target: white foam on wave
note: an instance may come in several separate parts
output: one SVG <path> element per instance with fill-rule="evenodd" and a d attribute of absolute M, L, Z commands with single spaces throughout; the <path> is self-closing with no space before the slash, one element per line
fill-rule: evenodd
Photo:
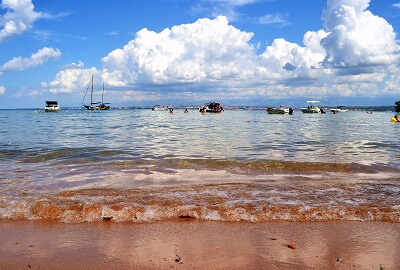
<path fill-rule="evenodd" d="M 151 222 L 184 217 L 205 220 L 237 221 L 241 220 L 254 222 L 270 220 L 299 220 L 310 221 L 333 220 L 375 220 L 400 222 L 400 198 L 398 194 L 399 188 L 395 184 L 363 183 L 349 184 L 348 182 L 322 183 L 307 182 L 296 182 L 259 184 L 237 183 L 213 184 L 179 186 L 159 186 L 148 188 L 124 189 L 94 189 L 47 194 L 22 194 L 18 196 L 12 196 L 6 195 L 0 196 L 0 219 L 54 219 L 70 223 L 90 221 L 112 220 L 116 222 Z"/>
<path fill-rule="evenodd" d="M 218 212 L 219 211 L 213 210 L 209 211 L 208 211 L 201 217 L 205 220 L 214 221 L 222 221 L 223 219 Z"/>

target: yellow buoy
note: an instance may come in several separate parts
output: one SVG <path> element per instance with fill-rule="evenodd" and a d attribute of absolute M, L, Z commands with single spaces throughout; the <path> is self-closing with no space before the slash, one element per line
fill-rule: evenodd
<path fill-rule="evenodd" d="M 391 122 L 398 122 L 395 117 L 392 117 L 391 120 Z"/>

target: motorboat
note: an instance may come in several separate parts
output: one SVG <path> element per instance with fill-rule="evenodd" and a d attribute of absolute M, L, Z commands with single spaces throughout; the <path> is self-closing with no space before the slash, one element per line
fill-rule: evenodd
<path fill-rule="evenodd" d="M 313 114 L 315 113 L 319 113 L 324 112 L 317 106 L 313 104 L 320 102 L 318 101 L 307 101 L 307 103 L 311 103 L 312 105 L 305 107 L 301 108 L 301 111 L 304 113 L 309 113 Z"/>
<path fill-rule="evenodd" d="M 333 113 L 337 113 L 344 112 L 348 111 L 348 109 L 344 109 L 343 106 L 338 106 L 338 107 L 330 109 L 331 112 Z"/>
<path fill-rule="evenodd" d="M 59 112 L 60 110 L 60 108 L 57 101 L 46 101 L 45 112 Z"/>
<path fill-rule="evenodd" d="M 310 105 L 312 106 L 309 106 L 305 108 L 301 108 L 301 111 L 304 113 L 320 113 L 321 111 L 319 107 L 314 105 Z"/>
<path fill-rule="evenodd" d="M 90 105 L 84 105 L 83 103 L 86 97 L 87 93 L 89 89 L 89 85 L 86 91 L 85 95 L 82 101 L 82 105 L 88 110 L 109 110 L 110 108 L 110 103 L 104 103 L 104 84 L 103 82 L 102 100 L 101 102 L 93 102 L 94 83 L 94 75 L 92 75 L 91 84 L 91 94 Z"/>
<path fill-rule="evenodd" d="M 206 103 L 203 107 L 199 108 L 199 111 L 203 113 L 221 113 L 223 110 L 220 103 L 216 102 L 209 102 L 211 103 Z"/>
<path fill-rule="evenodd" d="M 151 109 L 154 111 L 167 111 L 169 110 L 169 106 L 167 104 L 167 106 L 153 105 L 155 106 Z"/>
<path fill-rule="evenodd" d="M 290 113 L 290 109 L 288 108 L 283 107 L 285 106 L 281 106 L 278 108 L 272 107 L 268 107 L 266 110 L 268 114 L 288 114 Z"/>

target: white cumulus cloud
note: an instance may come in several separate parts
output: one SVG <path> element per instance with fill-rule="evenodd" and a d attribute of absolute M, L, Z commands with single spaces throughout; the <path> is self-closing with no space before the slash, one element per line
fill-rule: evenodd
<path fill-rule="evenodd" d="M 327 37 L 323 38 L 321 43 L 326 51 L 327 55 L 325 62 L 329 67 L 342 68 L 364 67 L 378 65 L 388 65 L 397 63 L 399 59 L 397 55 L 399 48 L 393 28 L 386 20 L 373 14 L 367 9 L 371 0 L 328 0 L 328 4 L 323 13 L 322 17 L 324 21 L 325 31 L 330 33 Z"/>
<path fill-rule="evenodd" d="M 4 72 L 5 71 L 19 71 L 35 67 L 41 65 L 46 62 L 52 59 L 58 59 L 61 55 L 61 53 L 59 49 L 55 49 L 47 47 L 44 47 L 31 55 L 29 58 L 15 57 L 11 60 L 0 66 L 0 71 Z"/>
<path fill-rule="evenodd" d="M 233 79 L 245 79 L 251 76 L 251 71 L 254 67 L 253 48 L 249 41 L 254 34 L 241 31 L 230 25 L 225 17 L 221 16 L 213 20 L 207 19 L 200 19 L 195 23 L 176 26 L 158 33 L 143 29 L 137 33 L 135 39 L 131 41 L 121 49 L 116 49 L 102 59 L 103 67 L 103 79 L 107 80 L 109 84 L 116 86 L 125 86 L 152 83 L 156 84 L 187 83 L 224 80 L 228 78 Z"/>
<path fill-rule="evenodd" d="M 316 32 L 312 31 L 308 31 L 304 36 L 303 41 L 304 45 L 308 48 L 314 53 L 318 53 L 322 56 L 326 57 L 326 52 L 325 48 L 321 45 L 321 40 L 326 37 L 327 37 L 329 33 L 328 33 L 323 30 L 320 30 Z"/>
<path fill-rule="evenodd" d="M 48 87 L 51 93 L 71 93 L 77 90 L 83 92 L 87 87 L 91 79 L 92 75 L 98 74 L 97 68 L 85 69 L 77 69 L 66 69 L 59 72 L 56 76 L 55 80 L 49 83 L 42 82 L 42 87 Z"/>
<path fill-rule="evenodd" d="M 33 23 L 41 16 L 41 12 L 34 12 L 34 6 L 31 0 L 3 0 L 1 6 L 2 9 L 6 9 L 8 11 L 0 17 L 0 28 L 1 26 L 0 35 L 0 42 L 7 38 L 11 36 L 20 34 L 27 30 L 31 28 Z"/>
<path fill-rule="evenodd" d="M 1 95 L 5 94 L 6 88 L 5 87 L 0 85 L 0 95 Z"/>
<path fill-rule="evenodd" d="M 317 69 L 324 58 L 323 54 L 317 52 L 315 53 L 309 48 L 303 47 L 287 41 L 283 39 L 275 39 L 272 45 L 267 47 L 264 53 L 260 55 L 260 64 L 258 68 L 258 72 L 262 78 L 269 79 L 279 80 L 293 78 L 310 78 L 314 77 L 315 70 Z"/>
<path fill-rule="evenodd" d="M 393 78 L 400 73 L 396 67 L 399 63 L 398 53 L 399 49 L 393 27 L 384 19 L 371 13 L 368 9 L 370 0 L 328 0 L 327 5 L 323 12 L 324 29 L 305 32 L 302 44 L 291 43 L 282 38 L 275 39 L 261 54 L 256 53 L 259 48 L 251 43 L 252 33 L 243 31 L 229 24 L 228 19 L 223 16 L 212 19 L 200 19 L 193 23 L 173 26 L 157 33 L 147 29 L 143 29 L 136 33 L 136 37 L 121 48 L 112 51 L 101 59 L 103 65 L 99 70 L 73 67 L 60 71 L 54 80 L 46 85 L 53 92 L 68 92 L 81 91 L 90 79 L 91 75 L 95 74 L 110 87 L 124 91 L 126 100 L 133 96 L 145 98 L 147 92 L 150 99 L 183 95 L 188 98 L 213 97 L 222 96 L 241 99 L 250 97 L 327 96 L 332 95 L 351 96 L 381 93 L 393 93 L 395 81 L 384 83 L 389 78 Z M 386 92 L 379 92 L 379 86 L 387 88 Z M 234 1 L 232 5 L 240 5 L 240 1 Z M 129 95 L 126 91 L 134 91 Z"/>

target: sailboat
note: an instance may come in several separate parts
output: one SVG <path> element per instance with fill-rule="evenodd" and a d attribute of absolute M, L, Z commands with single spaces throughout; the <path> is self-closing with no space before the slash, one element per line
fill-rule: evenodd
<path fill-rule="evenodd" d="M 102 100 L 101 102 L 93 102 L 94 81 L 94 75 L 92 75 L 91 84 L 91 94 L 90 105 L 84 105 L 83 103 L 86 97 L 90 84 L 88 87 L 83 100 L 82 101 L 82 105 L 88 110 L 109 110 L 110 106 L 109 103 L 104 103 L 104 84 L 103 82 Z"/>

